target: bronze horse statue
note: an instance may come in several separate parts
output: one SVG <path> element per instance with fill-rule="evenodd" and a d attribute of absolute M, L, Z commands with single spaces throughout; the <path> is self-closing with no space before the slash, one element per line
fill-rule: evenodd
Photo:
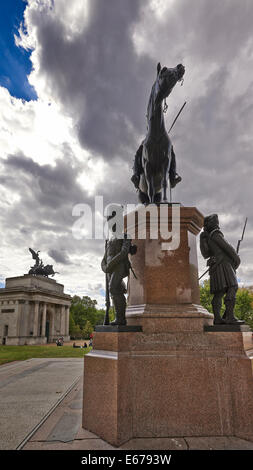
<path fill-rule="evenodd" d="M 181 63 L 174 68 L 161 67 L 160 63 L 157 64 L 157 76 L 155 82 L 152 87 L 147 109 L 147 135 L 136 153 L 134 169 L 135 173 L 131 179 L 135 185 L 139 192 L 139 201 L 145 204 L 160 202 L 163 195 L 163 201 L 167 201 L 167 197 L 168 177 L 172 188 L 182 179 L 176 174 L 175 157 L 173 147 L 164 123 L 164 115 L 163 102 L 173 89 L 177 82 L 182 81 L 185 69 Z"/>
<path fill-rule="evenodd" d="M 53 265 L 45 265 L 47 266 L 42 265 L 42 266 L 35 267 L 31 267 L 31 268 L 28 273 L 29 274 L 36 275 L 40 275 L 46 277 L 50 276 L 48 275 L 54 276 L 56 273 L 53 268 Z"/>
<path fill-rule="evenodd" d="M 54 265 L 48 265 L 44 266 L 43 262 L 39 257 L 39 253 L 40 251 L 35 252 L 32 248 L 29 248 L 29 250 L 32 255 L 32 257 L 35 261 L 35 263 L 33 267 L 29 270 L 28 274 L 36 275 L 40 275 L 46 277 L 51 276 L 49 275 L 53 276 L 58 273 L 54 271 L 53 266 Z"/>

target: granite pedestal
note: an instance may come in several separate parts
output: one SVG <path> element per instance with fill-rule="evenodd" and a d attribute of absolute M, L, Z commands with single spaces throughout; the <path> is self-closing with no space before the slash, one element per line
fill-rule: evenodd
<path fill-rule="evenodd" d="M 125 332 L 113 331 L 98 331 L 94 333 L 93 351 L 85 356 L 84 378 L 83 427 L 96 434 L 113 445 L 118 446 L 133 438 L 155 438 L 182 436 L 236 436 L 253 441 L 253 380 L 251 362 L 245 351 L 253 348 L 251 331 L 243 328 L 238 331 L 216 331 L 212 330 L 213 316 L 199 305 L 198 273 L 196 247 L 196 237 L 203 223 L 203 217 L 196 208 L 180 208 L 180 245 L 176 250 L 164 253 L 161 247 L 165 240 L 160 236 L 156 240 L 150 238 L 150 218 L 145 223 L 146 239 L 133 239 L 139 248 L 132 260 L 132 266 L 138 278 L 136 283 L 131 273 L 129 283 L 127 321 L 129 327 L 141 327 L 140 331 Z M 135 213 L 132 235 L 136 234 L 137 218 Z M 171 222 L 171 207 L 168 207 L 168 221 L 162 220 L 166 224 Z"/>

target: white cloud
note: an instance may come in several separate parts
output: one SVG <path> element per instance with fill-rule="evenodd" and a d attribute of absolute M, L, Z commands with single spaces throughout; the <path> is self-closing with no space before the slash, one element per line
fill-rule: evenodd
<path fill-rule="evenodd" d="M 76 137 L 72 118 L 63 113 L 61 108 L 57 102 L 53 101 L 39 99 L 35 101 L 28 101 L 12 97 L 6 88 L 0 87 L 0 111 L 1 133 L 0 147 L 1 157 L 5 159 L 8 154 L 14 154 L 22 152 L 25 155 L 32 158 L 39 163 L 48 163 L 53 164 L 56 159 L 62 156 L 62 145 L 67 142 L 75 150 L 77 155 L 81 160 L 88 154 L 81 150 Z"/>

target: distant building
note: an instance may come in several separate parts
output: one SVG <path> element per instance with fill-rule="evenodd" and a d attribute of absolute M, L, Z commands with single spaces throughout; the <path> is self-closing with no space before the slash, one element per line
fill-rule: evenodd
<path fill-rule="evenodd" d="M 69 339 L 69 310 L 71 303 L 71 296 L 64 293 L 64 286 L 51 279 L 41 276 L 26 275 L 18 277 L 8 278 L 7 277 L 5 287 L 0 289 L 0 344 L 12 345 L 37 344 L 43 344 L 56 341 L 59 336 L 63 337 L 65 341 Z"/>

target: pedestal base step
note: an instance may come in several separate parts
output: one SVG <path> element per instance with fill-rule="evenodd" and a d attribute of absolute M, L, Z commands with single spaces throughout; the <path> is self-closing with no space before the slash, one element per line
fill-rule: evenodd
<path fill-rule="evenodd" d="M 244 324 L 219 324 L 215 325 L 204 325 L 204 331 L 209 332 L 250 332 L 251 330 L 249 326 Z"/>
<path fill-rule="evenodd" d="M 140 332 L 142 331 L 142 327 L 138 325 L 98 325 L 95 327 L 95 331 L 98 332 L 109 332 L 111 333 L 116 332 L 114 333 L 123 332 Z"/>

